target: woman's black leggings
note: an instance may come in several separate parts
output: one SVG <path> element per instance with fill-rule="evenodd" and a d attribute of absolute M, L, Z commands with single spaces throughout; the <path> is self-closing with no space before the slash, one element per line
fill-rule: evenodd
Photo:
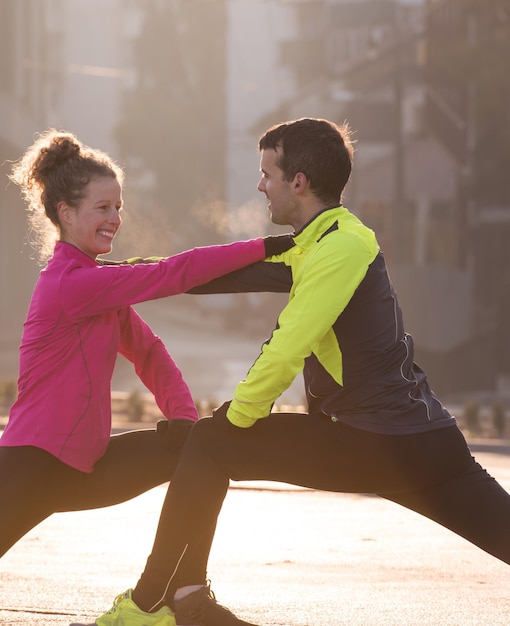
<path fill-rule="evenodd" d="M 55 512 L 83 510 L 104 507 L 125 501 L 170 480 L 178 460 L 178 454 L 169 452 L 165 445 L 165 430 L 158 432 L 153 429 L 134 431 L 112 436 L 106 453 L 95 465 L 92 473 L 85 473 L 72 468 L 45 451 L 32 446 L 0 447 L 0 556 L 36 525 Z"/>

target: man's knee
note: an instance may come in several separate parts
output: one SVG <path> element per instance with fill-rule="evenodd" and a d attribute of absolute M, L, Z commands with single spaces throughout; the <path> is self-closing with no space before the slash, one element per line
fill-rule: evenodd
<path fill-rule="evenodd" d="M 209 448 L 212 442 L 216 440 L 221 434 L 214 420 L 210 417 L 205 417 L 198 420 L 194 425 L 190 432 L 186 443 L 186 447 L 201 447 L 205 445 L 205 447 Z"/>
<path fill-rule="evenodd" d="M 185 448 L 187 452 L 195 451 L 204 454 L 220 458 L 224 458 L 229 455 L 229 451 L 237 448 L 242 444 L 240 440 L 244 440 L 249 429 L 241 429 L 229 424 L 230 428 L 220 421 L 212 417 L 205 417 L 197 421 L 189 434 Z"/>

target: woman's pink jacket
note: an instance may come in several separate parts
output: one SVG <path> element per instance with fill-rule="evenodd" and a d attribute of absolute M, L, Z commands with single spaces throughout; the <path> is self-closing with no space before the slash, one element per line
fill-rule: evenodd
<path fill-rule="evenodd" d="M 139 377 L 153 394 L 160 409 L 167 418 L 197 419 L 195 404 L 180 371 L 163 344 L 131 306 L 136 303 L 179 294 L 224 274 L 263 259 L 265 255 L 263 239 L 259 238 L 248 241 L 193 249 L 153 263 L 130 265 L 101 265 L 70 244 L 57 242 L 53 255 L 37 281 L 24 325 L 20 351 L 20 367 L 18 383 L 18 397 L 10 412 L 9 420 L 0 441 L 1 446 L 34 446 L 44 449 L 68 465 L 85 472 L 92 471 L 94 464 L 106 451 L 111 433 L 111 381 L 118 352 L 132 361 Z"/>

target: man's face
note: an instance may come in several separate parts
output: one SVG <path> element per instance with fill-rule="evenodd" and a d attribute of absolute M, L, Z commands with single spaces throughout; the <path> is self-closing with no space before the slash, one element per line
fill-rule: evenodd
<path fill-rule="evenodd" d="M 279 225 L 293 225 L 296 229 L 300 226 L 299 211 L 299 207 L 296 196 L 294 192 L 294 181 L 288 181 L 284 180 L 283 172 L 277 164 L 281 149 L 277 148 L 276 150 L 270 149 L 264 149 L 261 154 L 260 169 L 262 174 L 257 188 L 260 192 L 264 193 L 268 201 L 268 209 L 271 215 L 272 222 Z"/>

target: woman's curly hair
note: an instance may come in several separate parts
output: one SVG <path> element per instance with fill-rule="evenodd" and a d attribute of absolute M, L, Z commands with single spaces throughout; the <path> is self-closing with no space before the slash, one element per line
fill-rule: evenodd
<path fill-rule="evenodd" d="M 114 177 L 122 186 L 124 179 L 123 170 L 105 153 L 100 150 L 91 148 L 83 144 L 72 133 L 51 128 L 37 136 L 35 141 L 18 161 L 14 163 L 9 178 L 20 187 L 27 208 L 29 227 L 29 238 L 39 254 L 41 260 L 47 259 L 51 254 L 56 240 L 60 233 L 60 224 L 57 207 L 59 202 L 64 201 L 72 207 L 77 207 L 86 194 L 86 187 L 94 177 Z"/>

